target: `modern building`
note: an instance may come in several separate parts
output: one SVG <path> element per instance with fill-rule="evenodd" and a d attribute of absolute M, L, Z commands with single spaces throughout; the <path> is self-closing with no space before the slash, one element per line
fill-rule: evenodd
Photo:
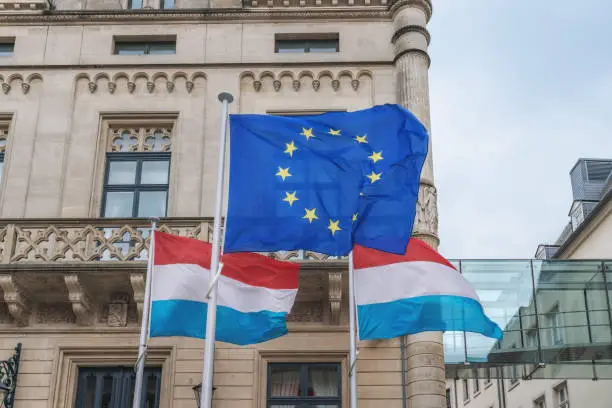
<path fill-rule="evenodd" d="M 263 113 L 293 115 L 332 110 L 354 110 L 384 103 L 398 103 L 410 109 L 429 129 L 428 54 L 429 34 L 426 27 L 433 11 L 428 0 L 0 0 L 0 343 L 0 360 L 8 360 L 20 344 L 14 406 L 18 408 L 129 407 L 144 292 L 149 216 L 161 216 L 160 230 L 209 240 L 213 213 L 221 107 L 216 95 L 225 91 L 234 95 L 231 113 Z M 276 254 L 304 263 L 288 336 L 253 347 L 215 346 L 214 407 L 222 408 L 309 406 L 348 407 L 348 338 L 346 262 L 308 253 Z M 388 341 L 361 342 L 357 367 L 359 400 L 361 408 L 444 407 L 445 395 L 442 336 L 437 332 Z M 194 408 L 196 404 L 193 387 L 201 382 L 203 340 L 169 338 L 150 341 L 145 384 L 146 407 Z M 438 242 L 436 196 L 431 155 L 423 168 L 415 234 L 435 246 Z"/>
<path fill-rule="evenodd" d="M 536 260 L 521 262 L 510 262 L 502 273 L 515 272 L 513 278 L 505 281 L 506 293 L 499 280 L 490 280 L 499 290 L 497 301 L 505 297 L 509 313 L 503 316 L 505 336 L 499 344 L 484 343 L 476 336 L 467 336 L 465 344 L 482 347 L 475 354 L 487 365 L 475 365 L 473 373 L 464 367 L 463 374 L 447 380 L 448 405 L 454 408 L 539 408 L 550 407 L 559 408 L 580 407 L 605 408 L 610 405 L 609 397 L 612 384 L 612 312 L 610 308 L 612 295 L 612 262 L 604 261 L 612 256 L 612 160 L 579 159 L 570 172 L 573 196 L 569 223 L 554 245 L 541 244 L 536 251 Z"/>

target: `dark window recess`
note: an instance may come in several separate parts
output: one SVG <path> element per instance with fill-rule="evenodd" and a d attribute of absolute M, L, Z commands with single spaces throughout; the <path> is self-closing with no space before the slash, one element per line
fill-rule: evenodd
<path fill-rule="evenodd" d="M 0 56 L 12 56 L 14 52 L 14 40 L 0 40 Z"/>
<path fill-rule="evenodd" d="M 158 217 L 165 217 L 167 213 L 167 207 L 170 161 L 170 153 L 108 153 L 105 173 L 103 199 L 101 212 L 103 217 L 110 218 Z"/>
<path fill-rule="evenodd" d="M 3 174 L 5 157 L 5 153 L 4 152 L 0 152 L 0 182 L 1 184 Z"/>
<path fill-rule="evenodd" d="M 142 0 L 128 0 L 128 9 L 141 9 L 143 5 L 143 4 Z"/>
<path fill-rule="evenodd" d="M 278 408 L 293 407 L 306 408 L 313 407 L 340 408 L 342 403 L 341 386 L 341 372 L 340 364 L 334 363 L 310 363 L 306 364 L 292 363 L 272 363 L 268 365 L 267 384 L 267 408 Z"/>
<path fill-rule="evenodd" d="M 132 367 L 104 367 L 86 368 L 79 368 L 75 408 L 131 408 L 134 394 L 135 373 Z M 159 403 L 161 384 L 161 368 L 155 367 L 146 367 L 144 373 L 141 408 L 159 408 Z"/>
<path fill-rule="evenodd" d="M 175 6 L 175 1 L 173 0 L 161 0 L 161 8 L 164 9 L 173 9 Z"/>
<path fill-rule="evenodd" d="M 287 36 L 276 36 L 275 41 L 275 53 L 311 53 L 334 52 L 339 52 L 339 38 L 337 34 L 334 35 L 322 35 L 321 38 L 305 38 L 301 35 Z"/>
<path fill-rule="evenodd" d="M 172 54 L 176 54 L 176 41 L 153 41 L 149 42 L 143 41 L 115 41 L 115 47 L 114 52 L 118 55 L 147 55 L 152 54 L 157 55 Z"/>

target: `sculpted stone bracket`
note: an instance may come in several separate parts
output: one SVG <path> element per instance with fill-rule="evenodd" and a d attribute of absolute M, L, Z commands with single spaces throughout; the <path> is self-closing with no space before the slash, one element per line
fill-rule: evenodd
<path fill-rule="evenodd" d="M 72 309 L 76 317 L 77 324 L 83 326 L 88 326 L 93 324 L 95 312 L 95 305 L 88 291 L 84 285 L 79 275 L 80 274 L 68 274 L 64 276 L 64 280 L 68 293 L 69 300 L 72 305 Z"/>
<path fill-rule="evenodd" d="M 328 272 L 328 295 L 330 310 L 330 323 L 337 326 L 340 322 L 343 288 L 343 272 L 339 271 L 334 271 L 332 272 Z"/>
<path fill-rule="evenodd" d="M 133 291 L 133 298 L 137 306 L 138 323 L 141 324 L 142 322 L 142 315 L 144 303 L 145 293 L 145 286 L 146 282 L 144 273 L 130 273 L 130 281 Z"/>
<path fill-rule="evenodd" d="M 283 84 L 288 85 L 297 93 L 311 87 L 316 92 L 318 92 L 323 82 L 334 91 L 332 92 L 337 92 L 344 86 L 357 92 L 364 77 L 372 78 L 370 71 L 363 71 L 353 72 L 349 70 L 345 70 L 338 72 L 333 72 L 326 70 L 317 73 L 306 71 L 295 72 L 287 71 L 276 73 L 269 71 L 265 71 L 258 73 L 248 71 L 241 74 L 243 80 L 251 81 L 254 92 L 272 90 L 279 93 L 283 88 Z"/>
<path fill-rule="evenodd" d="M 42 81 L 42 75 L 37 73 L 33 73 L 25 76 L 19 73 L 15 73 L 3 75 L 0 72 L 0 87 L 1 91 L 0 95 L 12 95 L 22 93 L 20 94 L 26 95 L 29 93 L 31 88 L 34 83 L 38 83 Z M 1 7 L 2 3 L 0 1 L 0 12 L 2 11 Z"/>
<path fill-rule="evenodd" d="M 3 296 L 2 300 L 7 304 L 9 312 L 17 325 L 22 326 L 28 325 L 29 319 L 31 312 L 31 306 L 29 301 L 25 294 L 17 285 L 14 279 L 11 275 L 0 275 L 0 287 L 2 290 Z"/>
<path fill-rule="evenodd" d="M 81 73 L 76 76 L 76 81 L 85 80 L 87 83 L 87 88 L 91 94 L 96 94 L 102 92 L 106 92 L 109 94 L 133 94 L 142 87 L 142 92 L 146 93 L 163 92 L 172 93 L 179 90 L 184 90 L 184 92 L 191 94 L 195 86 L 196 82 L 207 79 L 205 73 L 198 71 L 193 73 L 183 72 L 138 72 L 130 74 L 126 72 L 101 72 L 91 75 L 87 73 Z M 176 88 L 177 83 L 182 83 L 183 88 Z M 156 83 L 160 80 L 162 85 L 156 88 Z"/>

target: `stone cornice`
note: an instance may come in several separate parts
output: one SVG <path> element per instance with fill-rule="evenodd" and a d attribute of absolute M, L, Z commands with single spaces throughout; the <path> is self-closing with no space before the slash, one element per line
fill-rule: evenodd
<path fill-rule="evenodd" d="M 392 15 L 403 6 L 416 6 L 421 8 L 425 12 L 427 21 L 428 21 L 432 18 L 433 8 L 431 0 L 391 0 L 389 3 L 389 10 Z"/>
<path fill-rule="evenodd" d="M 416 25 L 409 25 L 399 28 L 393 35 L 390 42 L 395 43 L 403 34 L 407 33 L 414 32 L 422 34 L 426 39 L 428 46 L 431 40 L 431 36 L 428 30 L 422 26 Z"/>
<path fill-rule="evenodd" d="M 422 55 L 427 59 L 428 67 L 429 67 L 431 63 L 431 59 L 429 55 L 426 51 L 420 49 L 414 48 L 410 49 L 408 49 L 403 51 L 396 55 L 393 62 L 394 64 L 403 56 L 410 53 L 417 53 Z"/>
<path fill-rule="evenodd" d="M 215 22 L 222 21 L 283 21 L 320 19 L 343 20 L 389 20 L 391 16 L 387 7 L 383 6 L 355 7 L 340 6 L 339 7 L 301 8 L 272 8 L 206 9 L 143 10 L 79 10 L 45 11 L 41 14 L 0 14 L 0 23 L 25 24 L 76 24 L 81 25 L 99 23 L 149 23 L 153 21 L 160 24 L 175 21 Z M 426 0 L 407 0 L 419 3 Z"/>

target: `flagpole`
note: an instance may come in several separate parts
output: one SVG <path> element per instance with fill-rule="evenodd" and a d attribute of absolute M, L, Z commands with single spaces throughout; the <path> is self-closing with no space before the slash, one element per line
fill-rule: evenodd
<path fill-rule="evenodd" d="M 145 293 L 143 303 L 143 309 L 141 321 L 141 326 L 138 357 L 136 365 L 136 375 L 132 408 L 140 408 L 141 404 L 142 388 L 147 348 L 147 341 L 149 325 L 149 319 L 152 279 L 152 270 L 154 254 L 154 232 L 156 229 L 157 218 L 151 218 L 150 242 L 149 246 L 147 270 L 145 278 Z"/>
<path fill-rule="evenodd" d="M 354 273 L 353 250 L 349 254 L 349 266 L 348 270 L 349 276 L 349 320 L 350 342 L 350 368 L 349 372 L 350 388 L 350 408 L 357 408 L 358 404 L 357 397 L 357 390 L 356 363 L 357 355 L 356 342 L 357 334 L 356 313 L 356 309 L 354 287 Z"/>
<path fill-rule="evenodd" d="M 229 104 L 233 102 L 233 97 L 230 93 L 223 92 L 218 95 L 219 102 L 222 102 L 222 114 L 220 130 L 217 183 L 213 233 L 211 264 L 211 278 L 216 277 L 219 267 L 222 205 L 225 165 L 225 152 L 226 148 L 228 115 Z M 202 375 L 202 387 L 200 405 L 201 408 L 211 408 L 212 404 L 212 385 L 216 320 L 216 313 L 218 293 L 217 289 L 218 285 L 216 279 L 212 284 L 210 295 L 207 306 L 207 320 L 203 368 Z"/>

